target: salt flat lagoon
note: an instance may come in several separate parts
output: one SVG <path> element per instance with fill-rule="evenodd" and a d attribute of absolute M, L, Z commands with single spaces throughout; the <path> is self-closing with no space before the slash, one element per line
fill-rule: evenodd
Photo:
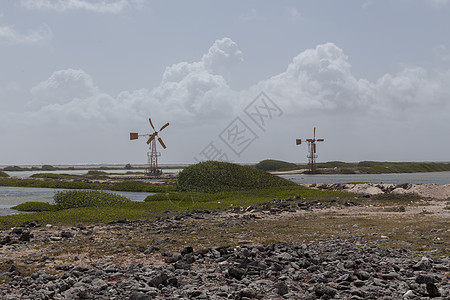
<path fill-rule="evenodd" d="M 78 170 L 64 170 L 44 171 L 40 170 L 30 171 L 5 171 L 9 176 L 22 178 L 29 177 L 35 174 L 50 173 L 57 174 L 80 175 L 86 175 L 89 171 L 85 169 L 80 169 Z M 135 169 L 131 170 L 123 169 L 113 169 L 109 170 L 98 170 L 107 173 L 121 174 L 125 174 L 128 172 L 140 172 L 144 173 L 145 169 Z M 182 169 L 162 169 L 163 173 L 176 173 L 181 172 Z"/>
<path fill-rule="evenodd" d="M 429 183 L 433 183 L 442 185 L 446 184 L 450 184 L 450 172 L 427 172 L 425 173 L 399 173 L 377 174 L 317 174 L 309 175 L 311 174 L 293 174 L 279 175 L 279 176 L 297 183 L 309 184 L 320 183 L 328 184 L 335 183 L 364 182 L 379 183 L 396 184 L 409 183 L 414 184 Z"/>
<path fill-rule="evenodd" d="M 35 201 L 52 203 L 54 194 L 59 191 L 64 191 L 64 189 L 37 188 L 19 187 L 8 187 L 0 186 L 0 216 L 14 214 L 19 212 L 15 210 L 9 208 L 22 203 L 31 201 Z M 128 198 L 133 201 L 143 201 L 148 196 L 156 193 L 139 192 L 111 191 L 108 191 Z"/>

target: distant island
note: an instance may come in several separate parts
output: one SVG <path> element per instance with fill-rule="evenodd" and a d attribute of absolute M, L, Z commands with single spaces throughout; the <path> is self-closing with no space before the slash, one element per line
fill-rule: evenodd
<path fill-rule="evenodd" d="M 322 174 L 371 174 L 394 173 L 409 173 L 432 172 L 450 171 L 450 163 L 446 162 L 387 162 L 365 161 L 351 163 L 338 161 L 330 161 L 332 162 L 317 163 L 317 173 Z M 298 164 L 277 160 L 268 159 L 259 162 L 254 166 L 255 168 L 271 172 L 284 172 L 298 170 L 301 174 L 308 169 L 308 164 Z"/>

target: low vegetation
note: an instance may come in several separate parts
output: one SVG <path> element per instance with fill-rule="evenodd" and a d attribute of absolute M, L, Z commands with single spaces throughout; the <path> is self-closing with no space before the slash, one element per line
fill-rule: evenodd
<path fill-rule="evenodd" d="M 116 206 L 132 202 L 127 198 L 116 194 L 98 191 L 63 191 L 55 194 L 54 199 L 55 204 L 58 210 L 74 208 L 85 207 L 107 207 Z"/>
<path fill-rule="evenodd" d="M 177 186 L 180 191 L 195 192 L 206 192 L 210 193 L 230 191 L 273 188 L 274 187 L 291 186 L 296 185 L 292 182 L 287 180 L 267 173 L 267 172 L 249 167 L 225 162 L 207 161 L 186 167 L 179 175 L 177 182 Z"/>
<path fill-rule="evenodd" d="M 0 177 L 8 177 L 10 176 L 6 173 L 2 171 L 0 171 Z"/>
<path fill-rule="evenodd" d="M 258 169 L 266 171 L 283 171 L 299 169 L 299 166 L 296 164 L 288 162 L 278 160 L 274 160 L 268 159 L 269 160 L 265 160 L 261 161 L 254 166 L 257 170 Z"/>
<path fill-rule="evenodd" d="M 0 186 L 25 187 L 57 188 L 66 189 L 81 189 L 104 190 L 123 191 L 146 192 L 164 192 L 175 191 L 175 187 L 172 186 L 151 184 L 143 182 L 130 180 L 117 183 L 98 183 L 94 182 L 72 181 L 50 180 L 28 179 L 6 178 L 0 178 Z"/>
<path fill-rule="evenodd" d="M 58 206 L 45 202 L 30 201 L 30 202 L 23 203 L 13 207 L 11 208 L 20 211 L 29 212 L 33 212 L 52 211 L 56 211 Z"/>

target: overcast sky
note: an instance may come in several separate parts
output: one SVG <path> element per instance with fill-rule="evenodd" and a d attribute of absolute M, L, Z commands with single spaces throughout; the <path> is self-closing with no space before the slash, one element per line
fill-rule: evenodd
<path fill-rule="evenodd" d="M 0 3 L 0 165 L 27 164 L 145 163 L 148 148 L 144 139 L 129 141 L 129 132 L 150 133 L 149 115 L 156 127 L 171 122 L 160 134 L 168 148 L 162 151 L 161 163 L 192 163 L 196 160 L 221 159 L 237 162 L 256 162 L 268 158 L 306 163 L 307 145 L 295 146 L 295 138 L 311 138 L 315 126 L 318 137 L 326 140 L 317 147 L 320 161 L 357 161 L 366 160 L 389 161 L 450 161 L 450 0 L 349 1 L 169 1 L 122 0 L 100 1 L 76 0 L 7 0 Z"/>

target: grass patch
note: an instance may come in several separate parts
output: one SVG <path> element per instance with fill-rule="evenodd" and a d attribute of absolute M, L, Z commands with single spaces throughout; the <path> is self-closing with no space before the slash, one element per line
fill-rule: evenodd
<path fill-rule="evenodd" d="M 66 189 L 81 189 L 104 190 L 123 191 L 146 192 L 164 192 L 175 191 L 175 186 L 156 185 L 138 181 L 133 181 L 131 180 L 118 183 L 99 183 L 76 181 L 47 180 L 31 179 L 4 178 L 0 178 L 0 186 L 27 187 L 55 188 Z"/>
<path fill-rule="evenodd" d="M 82 179 L 83 177 L 84 176 L 76 175 L 63 174 L 47 173 L 38 173 L 30 176 L 32 178 L 36 178 L 55 179 L 60 179 L 58 180 L 67 179 Z"/>
<path fill-rule="evenodd" d="M 115 194 L 105 192 L 97 191 L 64 191 L 62 192 L 57 192 L 54 196 L 54 201 L 58 209 L 58 210 L 65 209 L 83 207 L 90 207 L 115 206 L 131 202 L 128 198 Z"/>
<path fill-rule="evenodd" d="M 32 212 L 52 211 L 56 211 L 57 210 L 57 206 L 46 202 L 41 202 L 31 201 L 29 202 L 23 203 L 13 207 L 11 208 L 19 211 Z"/>
<path fill-rule="evenodd" d="M 9 177 L 9 176 L 6 172 L 0 171 L 0 177 Z"/>
<path fill-rule="evenodd" d="M 287 180 L 267 173 L 267 172 L 247 166 L 242 166 L 230 163 L 213 161 L 206 161 L 187 167 L 180 173 L 177 182 L 179 191 L 200 192 L 207 192 L 211 193 L 227 191 L 245 190 L 258 189 L 258 188 L 265 189 L 274 187 L 291 186 L 296 185 L 292 182 Z"/>

